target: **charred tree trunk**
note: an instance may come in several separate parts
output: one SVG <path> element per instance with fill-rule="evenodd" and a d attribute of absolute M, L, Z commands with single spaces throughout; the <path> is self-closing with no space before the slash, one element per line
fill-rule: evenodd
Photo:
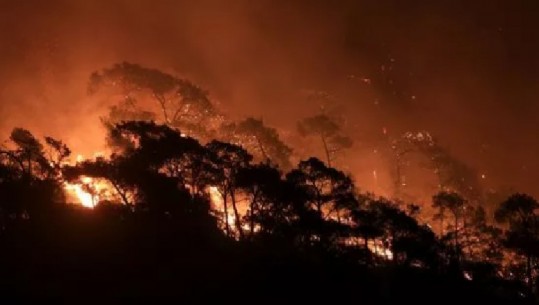
<path fill-rule="evenodd" d="M 244 238 L 244 234 L 241 225 L 241 221 L 239 213 L 237 207 L 234 192 L 231 192 L 231 201 L 233 209 L 235 220 L 235 225 L 239 235 L 239 238 L 243 240 Z"/>
<path fill-rule="evenodd" d="M 225 232 L 228 237 L 230 236 L 230 228 L 229 223 L 228 210 L 227 197 L 226 193 L 224 193 L 223 200 L 224 217 L 225 225 Z"/>

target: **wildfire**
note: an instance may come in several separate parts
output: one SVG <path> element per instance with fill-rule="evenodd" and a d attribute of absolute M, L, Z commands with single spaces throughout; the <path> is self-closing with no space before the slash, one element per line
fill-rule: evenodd
<path fill-rule="evenodd" d="M 223 199 L 216 186 L 210 186 L 208 189 L 208 190 L 210 197 L 211 202 L 216 208 L 218 207 L 222 207 L 223 203 Z"/>
<path fill-rule="evenodd" d="M 95 183 L 93 178 L 87 177 L 81 177 L 80 183 L 65 183 L 65 188 L 66 192 L 76 198 L 83 207 L 90 208 L 94 208 L 99 201 L 99 196 L 97 192 L 99 184 Z"/>
<path fill-rule="evenodd" d="M 219 213 L 223 213 L 223 217 L 219 217 L 223 220 L 223 226 L 222 224 L 223 230 L 226 224 L 224 224 L 225 218 L 225 212 L 223 212 L 224 208 L 224 201 L 222 195 L 219 191 L 217 187 L 213 186 L 209 186 L 207 190 L 210 197 L 210 199 L 213 210 Z M 231 229 L 233 230 L 235 220 L 235 216 L 233 212 L 230 208 L 227 207 L 227 209 L 226 213 L 228 217 L 227 218 Z"/>
<path fill-rule="evenodd" d="M 224 231 L 226 227 L 226 222 L 228 219 L 229 229 L 231 233 L 237 234 L 238 232 L 236 226 L 236 216 L 233 210 L 230 206 L 227 206 L 226 213 L 225 215 L 225 209 L 223 197 L 216 186 L 211 186 L 207 188 L 207 190 L 213 211 L 217 213 L 221 222 L 220 226 Z M 236 200 L 237 208 L 240 219 L 241 219 L 249 213 L 249 208 L 247 204 L 248 199 L 244 194 L 238 193 Z M 248 232 L 252 230 L 257 233 L 260 229 L 260 227 L 257 223 L 252 229 L 250 226 L 248 223 L 242 221 L 241 227 L 244 232 Z"/>
<path fill-rule="evenodd" d="M 380 257 L 382 257 L 386 259 L 391 260 L 393 259 L 393 252 L 385 245 L 381 241 L 377 240 L 376 241 L 370 240 L 367 245 L 369 250 L 376 255 Z"/>
<path fill-rule="evenodd" d="M 81 176 L 78 181 L 64 182 L 64 190 L 73 203 L 77 203 L 86 208 L 94 208 L 101 200 L 110 200 L 114 199 L 114 192 L 112 186 L 105 181 L 85 176 Z M 75 164 L 83 162 L 87 160 L 84 155 L 78 154 L 75 159 Z M 106 154 L 102 151 L 93 153 L 93 158 L 103 158 Z M 67 165 L 71 164 L 71 161 L 64 164 Z"/>

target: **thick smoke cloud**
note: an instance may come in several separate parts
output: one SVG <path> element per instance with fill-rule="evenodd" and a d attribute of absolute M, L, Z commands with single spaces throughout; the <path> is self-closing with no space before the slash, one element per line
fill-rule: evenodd
<path fill-rule="evenodd" d="M 356 150 L 348 156 L 347 168 L 356 173 L 368 188 L 373 188 L 372 181 L 368 181 L 373 169 L 369 162 L 376 162 L 369 145 L 380 137 L 383 129 L 392 134 L 408 130 L 423 129 L 431 131 L 458 156 L 486 175 L 485 186 L 492 187 L 505 184 L 536 195 L 539 178 L 539 124 L 539 34 L 539 9 L 536 1 L 385 1 L 232 1 L 110 0 L 104 1 L 34 0 L 0 1 L 0 127 L 4 139 L 13 126 L 23 126 L 38 132 L 64 138 L 75 150 L 85 154 L 102 148 L 102 130 L 98 119 L 106 110 L 107 104 L 86 97 L 86 83 L 91 72 L 120 61 L 130 61 L 187 77 L 206 88 L 232 118 L 254 115 L 283 130 L 293 130 L 297 119 L 315 112 L 317 107 L 307 92 L 325 91 L 342 107 L 350 134 L 356 140 Z"/>

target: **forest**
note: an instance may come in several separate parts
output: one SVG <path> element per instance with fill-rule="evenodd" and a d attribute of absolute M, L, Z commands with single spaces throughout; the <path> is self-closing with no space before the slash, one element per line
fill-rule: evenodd
<path fill-rule="evenodd" d="M 61 296 L 80 301 L 87 297 L 173 298 L 187 302 L 279 303 L 328 301 L 370 304 L 479 302 L 483 303 L 534 304 L 539 296 L 539 203 L 531 196 L 517 192 L 499 200 L 495 206 L 486 204 L 474 171 L 455 158 L 427 132 L 409 132 L 388 142 L 388 154 L 394 159 L 394 194 L 388 198 L 360 190 L 352 175 L 336 167 L 341 153 L 355 144 L 341 129 L 339 119 L 323 109 L 316 115 L 298 120 L 297 133 L 319 140 L 322 156 L 293 160 L 293 150 L 276 130 L 253 116 L 237 121 L 227 118 L 213 103 L 207 91 L 189 81 L 158 70 L 124 62 L 91 74 L 88 85 L 88 95 L 107 95 L 117 101 L 99 123 L 106 128 L 107 153 L 87 159 L 77 158 L 62 140 L 49 137 L 39 138 L 24 128 L 16 127 L 0 149 L 0 263 L 1 299 Z M 429 158 L 440 186 L 427 205 L 416 204 L 405 197 L 402 169 L 406 156 L 415 151 Z"/>

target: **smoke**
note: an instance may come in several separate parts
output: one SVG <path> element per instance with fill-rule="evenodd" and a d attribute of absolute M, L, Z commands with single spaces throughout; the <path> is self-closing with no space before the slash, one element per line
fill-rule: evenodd
<path fill-rule="evenodd" d="M 356 175 L 365 188 L 388 194 L 388 164 L 372 150 L 384 140 L 383 130 L 395 136 L 406 130 L 429 130 L 457 156 L 484 173 L 485 188 L 507 185 L 539 196 L 536 183 L 539 179 L 538 142 L 539 107 L 537 103 L 539 74 L 539 12 L 536 1 L 341 1 L 316 0 L 276 1 L 235 1 L 109 0 L 105 1 L 33 0 L 10 1 L 0 0 L 0 129 L 5 136 L 13 126 L 23 126 L 39 134 L 51 135 L 64 139 L 75 151 L 86 154 L 103 149 L 102 130 L 98 120 L 107 110 L 108 103 L 86 97 L 86 85 L 91 72 L 121 61 L 129 61 L 189 78 L 207 89 L 228 115 L 239 118 L 249 115 L 261 117 L 269 124 L 293 134 L 296 119 L 316 113 L 319 105 L 309 97 L 312 92 L 327 92 L 344 115 L 347 131 L 357 144 L 341 164 Z"/>

